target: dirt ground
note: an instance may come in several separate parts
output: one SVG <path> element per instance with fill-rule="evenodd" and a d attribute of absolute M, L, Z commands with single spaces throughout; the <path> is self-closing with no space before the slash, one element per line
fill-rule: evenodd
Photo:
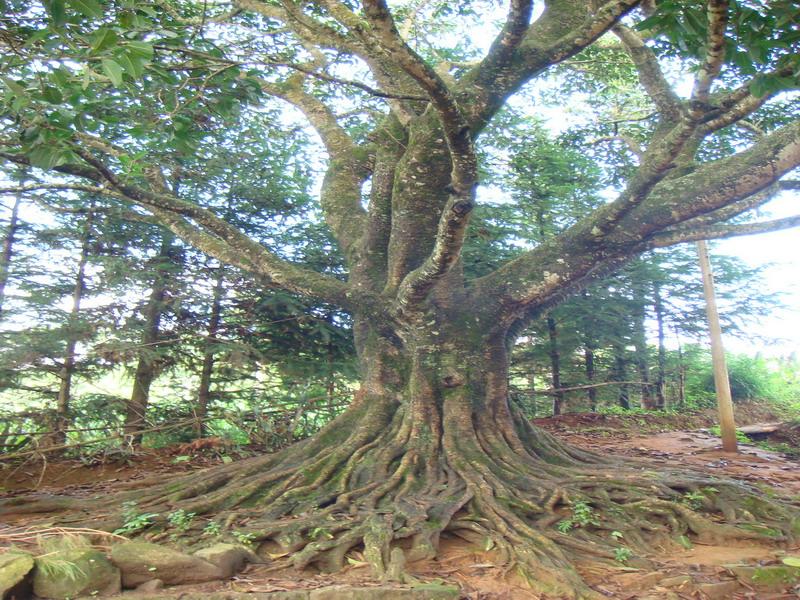
<path fill-rule="evenodd" d="M 713 424 L 713 413 L 656 417 L 571 414 L 552 419 L 537 420 L 536 424 L 575 444 L 606 453 L 642 457 L 673 467 L 678 464 L 719 476 L 735 477 L 786 495 L 800 496 L 800 463 L 795 459 L 751 445 L 742 445 L 738 455 L 721 453 L 718 438 L 701 428 Z M 649 564 L 634 561 L 614 567 L 592 564 L 578 565 L 583 577 L 602 596 L 624 600 L 648 599 L 774 600 L 800 598 L 800 581 L 785 579 L 764 587 L 762 580 L 749 581 L 740 574 L 743 564 L 767 572 L 772 565 L 779 566 L 786 555 L 800 557 L 800 547 L 779 549 L 752 545 L 726 547 L 694 544 L 691 548 L 664 551 L 646 558 Z M 200 451 L 189 459 L 176 460 L 175 452 L 168 450 L 140 452 L 129 461 L 87 465 L 77 461 L 60 460 L 9 466 L 0 471 L 0 497 L 33 493 L 45 495 L 91 496 L 138 484 L 149 478 L 176 475 L 217 464 L 223 459 L 210 451 Z M 491 552 L 484 552 L 459 539 L 444 538 L 438 560 L 409 565 L 410 572 L 421 581 L 440 581 L 457 584 L 466 600 L 532 600 L 543 597 L 533 595 L 503 569 L 493 565 Z M 185 592 L 275 592 L 331 586 L 337 584 L 374 585 L 355 552 L 350 569 L 334 575 L 270 571 L 268 565 L 250 565 L 246 571 L 230 581 L 175 588 L 176 598 Z M 739 411 L 739 424 L 775 421 L 775 416 L 756 407 Z M 0 547 L 4 527 L 25 525 L 6 516 L 0 524 Z"/>

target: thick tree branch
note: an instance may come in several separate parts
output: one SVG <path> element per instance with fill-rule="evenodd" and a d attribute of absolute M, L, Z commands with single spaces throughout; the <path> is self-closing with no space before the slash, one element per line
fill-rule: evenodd
<path fill-rule="evenodd" d="M 778 184 L 778 180 L 800 164 L 800 121 L 796 121 L 760 139 L 748 149 L 729 157 L 703 164 L 688 174 L 663 181 L 652 193 L 643 204 L 620 221 L 618 228 L 609 238 L 609 244 L 619 244 L 630 239 L 644 239 L 702 215 L 709 214 L 747 199 Z"/>
<path fill-rule="evenodd" d="M 626 49 L 637 71 L 640 83 L 658 110 L 662 119 L 671 122 L 676 122 L 680 117 L 682 109 L 682 104 L 680 99 L 674 91 L 665 77 L 655 54 L 635 31 L 624 25 L 619 24 L 614 27 L 613 31 L 621 41 Z"/>
<path fill-rule="evenodd" d="M 742 224 L 720 224 L 713 226 L 694 228 L 680 229 L 657 235 L 647 242 L 647 248 L 662 248 L 685 242 L 703 240 L 717 239 L 758 234 L 777 231 L 800 226 L 800 215 L 766 221 Z"/>
<path fill-rule="evenodd" d="M 626 14 L 639 4 L 641 0 L 612 0 L 600 3 L 594 8 L 594 3 L 569 0 L 551 0 L 540 18 L 528 27 L 513 56 L 499 64 L 491 53 L 460 80 L 455 92 L 461 103 L 475 136 L 483 127 L 509 96 L 538 74 L 578 53 L 596 40 Z M 508 68 L 501 68 L 503 63 L 508 63 Z"/>
<path fill-rule="evenodd" d="M 707 7 L 708 31 L 705 46 L 705 59 L 696 76 L 689 106 L 689 117 L 694 120 L 700 120 L 705 114 L 707 109 L 711 86 L 720 73 L 725 58 L 725 31 L 727 26 L 729 6 L 728 0 L 708 0 Z"/>
<path fill-rule="evenodd" d="M 482 67 L 486 72 L 499 73 L 510 66 L 515 53 L 522 42 L 529 27 L 533 4 L 531 0 L 511 0 L 506 19 L 503 27 L 494 41 L 483 61 Z"/>
<path fill-rule="evenodd" d="M 85 184 L 67 183 L 36 183 L 17 186 L 0 187 L 0 193 L 24 193 L 34 191 L 50 190 L 69 191 L 80 191 L 95 194 L 105 194 L 110 191 L 106 188 L 98 186 L 93 186 Z"/>
<path fill-rule="evenodd" d="M 459 258 L 470 213 L 474 205 L 474 197 L 477 180 L 477 160 L 468 125 L 450 89 L 437 73 L 402 40 L 384 0 L 364 0 L 365 14 L 372 24 L 376 41 L 381 45 L 408 75 L 412 77 L 429 96 L 438 115 L 449 151 L 452 166 L 448 188 L 449 196 L 440 216 L 433 249 L 422 265 L 407 275 L 400 284 L 398 296 L 398 308 L 406 311 L 412 304 L 421 302 L 437 281 L 449 271 Z"/>
<path fill-rule="evenodd" d="M 75 154 L 85 161 L 88 167 L 64 165 L 56 170 L 74 175 L 86 176 L 99 183 L 105 183 L 120 195 L 155 214 L 178 235 L 192 235 L 191 243 L 203 243 L 203 251 L 214 251 L 214 256 L 270 278 L 274 284 L 303 295 L 321 298 L 345 306 L 350 306 L 349 290 L 346 284 L 332 277 L 304 269 L 280 258 L 210 211 L 162 191 L 156 192 L 142 188 L 125 181 L 83 147 L 73 144 L 71 148 Z"/>
<path fill-rule="evenodd" d="M 364 153 L 355 144 L 352 139 L 339 124 L 330 108 L 321 101 L 303 89 L 304 76 L 299 75 L 290 78 L 288 82 L 282 85 L 263 83 L 262 87 L 267 93 L 283 99 L 300 109 L 321 138 L 329 157 L 329 163 L 323 183 L 321 194 L 321 203 L 326 221 L 352 263 L 353 257 L 352 252 L 364 232 L 366 220 L 366 214 L 361 204 L 361 186 L 369 173 Z"/>
<path fill-rule="evenodd" d="M 453 166 L 450 185 L 453 189 L 454 195 L 464 198 L 473 195 L 477 177 L 477 162 L 468 124 L 448 86 L 434 70 L 402 40 L 395 26 L 389 10 L 384 0 L 364 0 L 364 9 L 367 17 L 373 25 L 377 42 L 387 50 L 400 67 L 420 85 L 428 95 L 439 116 L 448 146 L 450 150 Z"/>
<path fill-rule="evenodd" d="M 595 239 L 595 229 L 603 224 L 608 208 L 602 208 L 556 237 L 511 261 L 493 273 L 474 281 L 470 291 L 474 306 L 486 307 L 495 318 L 517 318 L 532 306 L 542 306 L 599 272 L 619 265 L 647 248 L 649 242 L 670 228 L 753 197 L 773 185 L 783 176 L 800 165 L 800 122 L 795 122 L 761 139 L 749 149 L 730 157 L 702 165 L 688 175 L 664 180 L 653 189 L 642 204 L 627 213 L 601 241 Z"/>

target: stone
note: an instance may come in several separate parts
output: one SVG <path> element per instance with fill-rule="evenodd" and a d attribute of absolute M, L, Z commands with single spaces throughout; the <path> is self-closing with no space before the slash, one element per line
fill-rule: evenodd
<path fill-rule="evenodd" d="M 713 583 L 703 583 L 697 585 L 697 589 L 702 595 L 702 597 L 708 600 L 730 600 L 736 592 L 741 589 L 739 582 L 735 580 L 727 581 Z"/>
<path fill-rule="evenodd" d="M 159 579 L 152 579 L 141 584 L 136 587 L 136 591 L 141 592 L 153 592 L 158 591 L 164 588 L 164 582 Z"/>
<path fill-rule="evenodd" d="M 126 588 L 134 588 L 152 579 L 160 579 L 166 585 L 174 585 L 206 582 L 226 578 L 219 567 L 201 558 L 185 554 L 161 545 L 144 542 L 133 541 L 114 545 L 111 549 L 111 561 L 122 571 L 122 586 Z"/>
<path fill-rule="evenodd" d="M 245 546 L 241 545 L 225 543 L 219 543 L 212 546 L 196 551 L 193 556 L 198 557 L 218 567 L 223 574 L 223 578 L 229 578 L 239 572 L 249 563 L 262 561 L 254 552 Z"/>
<path fill-rule="evenodd" d="M 692 578 L 687 575 L 681 575 L 663 579 L 659 582 L 659 586 L 667 588 L 680 587 L 684 587 L 690 585 L 692 582 Z"/>
<path fill-rule="evenodd" d="M 81 596 L 108 596 L 121 592 L 121 579 L 119 569 L 112 564 L 103 553 L 95 549 L 86 547 L 64 550 L 34 559 L 36 566 L 33 576 L 33 591 L 37 597 L 59 600 L 64 600 Z"/>
<path fill-rule="evenodd" d="M 4 600 L 19 599 L 30 597 L 30 582 L 27 577 L 34 567 L 34 559 L 30 554 L 19 552 L 10 551 L 0 555 L 0 599 Z"/>
<path fill-rule="evenodd" d="M 664 579 L 664 574 L 660 572 L 653 572 L 644 574 L 637 572 L 635 573 L 626 573 L 615 578 L 615 581 L 627 588 L 634 590 L 646 590 L 651 588 L 660 582 L 663 577 Z"/>
<path fill-rule="evenodd" d="M 727 570 L 736 577 L 739 581 L 752 587 L 756 587 L 761 590 L 780 591 L 789 586 L 797 584 L 800 580 L 800 568 L 781 565 L 762 566 L 758 567 L 746 565 L 735 565 L 733 566 L 726 566 Z"/>
<path fill-rule="evenodd" d="M 386 586 L 366 587 L 360 587 L 341 585 L 311 590 L 309 594 L 309 600 L 456 600 L 461 596 L 458 587 L 438 584 L 421 584 L 410 587 Z"/>

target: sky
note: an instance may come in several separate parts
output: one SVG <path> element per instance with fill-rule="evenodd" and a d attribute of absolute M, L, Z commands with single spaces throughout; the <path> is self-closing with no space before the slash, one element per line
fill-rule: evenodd
<path fill-rule="evenodd" d="M 712 252 L 734 256 L 752 266 L 770 265 L 765 269 L 763 286 L 765 291 L 782 294 L 783 309 L 776 311 L 752 325 L 753 334 L 773 341 L 766 343 L 756 340 L 737 339 L 729 336 L 723 341 L 729 351 L 751 354 L 759 352 L 766 356 L 778 357 L 794 353 L 800 358 L 800 227 L 751 236 L 745 236 L 717 241 L 712 248 Z M 800 213 L 800 192 L 783 192 L 781 196 L 764 207 L 773 219 Z"/>

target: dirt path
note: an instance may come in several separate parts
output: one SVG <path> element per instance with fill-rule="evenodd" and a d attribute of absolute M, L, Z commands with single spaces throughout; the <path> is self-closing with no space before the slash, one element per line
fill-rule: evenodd
<path fill-rule="evenodd" d="M 617 567 L 580 565 L 582 576 L 604 597 L 626 600 L 669 600 L 709 598 L 713 600 L 772 600 L 800 598 L 800 585 L 783 570 L 781 559 L 787 555 L 800 556 L 800 548 L 787 548 L 782 552 L 752 544 L 735 547 L 696 545 L 688 549 L 672 548 L 647 558 L 647 563 L 634 559 Z M 569 416 L 559 419 L 538 421 L 540 425 L 575 444 L 601 452 L 646 458 L 673 468 L 680 465 L 717 476 L 740 478 L 758 486 L 768 486 L 786 495 L 800 495 L 800 462 L 751 445 L 743 445 L 739 454 L 733 455 L 720 452 L 718 438 L 703 430 L 655 432 L 644 435 L 635 434 L 641 428 L 636 416 L 624 421 L 601 419 L 599 415 Z M 107 493 L 126 485 L 140 485 L 149 477 L 182 473 L 220 462 L 220 457 L 200 454 L 190 461 L 175 462 L 171 453 L 151 451 L 135 458 L 132 463 L 87 466 L 73 461 L 52 461 L 38 493 L 68 495 L 77 497 Z M 439 559 L 410 565 L 411 572 L 422 581 L 444 581 L 459 584 L 464 598 L 474 600 L 523 600 L 541 598 L 528 593 L 522 585 L 493 564 L 491 552 L 484 552 L 456 539 L 444 538 Z M 178 594 L 188 592 L 273 592 L 324 587 L 336 584 L 371 585 L 366 568 L 359 564 L 357 552 L 352 566 L 344 572 L 333 575 L 270 571 L 264 567 L 253 565 L 233 580 L 173 590 Z M 16 495 L 34 486 L 42 475 L 41 468 L 29 463 L 11 475 L 8 471 L 0 495 Z M 778 578 L 765 588 L 763 579 Z"/>

